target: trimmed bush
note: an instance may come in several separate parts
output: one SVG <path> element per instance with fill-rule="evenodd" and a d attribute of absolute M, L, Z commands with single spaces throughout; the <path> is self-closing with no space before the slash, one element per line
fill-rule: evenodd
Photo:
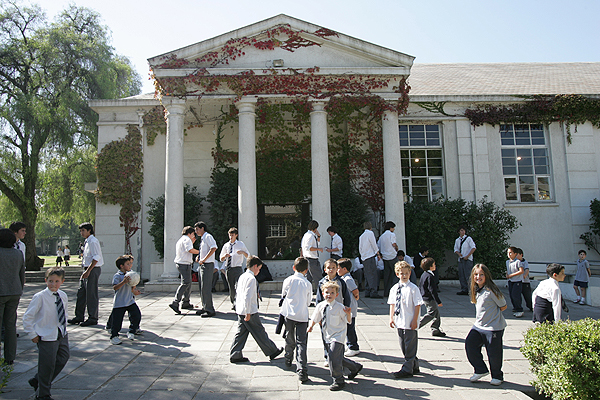
<path fill-rule="evenodd" d="M 529 361 L 532 371 L 536 376 L 535 380 L 531 382 L 538 392 L 550 395 L 556 400 L 572 399 L 583 400 L 598 399 L 600 391 L 600 321 L 587 318 L 583 320 L 562 322 L 554 324 L 540 324 L 529 329 L 525 335 L 525 344 L 520 350 Z"/>

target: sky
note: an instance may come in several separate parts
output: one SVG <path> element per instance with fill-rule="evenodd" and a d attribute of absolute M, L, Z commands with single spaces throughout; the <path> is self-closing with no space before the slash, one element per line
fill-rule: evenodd
<path fill-rule="evenodd" d="M 300 1 L 278 0 L 221 0 L 38 0 L 38 4 L 45 10 L 50 21 L 70 4 L 91 8 L 100 13 L 103 21 L 111 30 L 113 43 L 117 53 L 128 57 L 142 78 L 144 93 L 153 92 L 153 85 L 148 79 L 147 59 L 195 43 L 199 42 L 283 13 L 299 19 L 416 57 L 415 63 L 496 62 L 600 62 L 600 0 L 425 0 L 304 0 Z"/>

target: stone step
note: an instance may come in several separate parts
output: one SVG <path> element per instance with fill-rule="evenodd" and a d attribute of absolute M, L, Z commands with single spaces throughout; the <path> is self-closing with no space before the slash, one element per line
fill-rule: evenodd
<path fill-rule="evenodd" d="M 26 278 L 26 282 L 45 282 L 45 274 L 48 267 L 44 267 L 41 271 L 26 271 L 25 274 Z M 78 282 L 82 272 L 82 269 L 79 267 L 69 267 L 65 269 L 65 282 Z"/>

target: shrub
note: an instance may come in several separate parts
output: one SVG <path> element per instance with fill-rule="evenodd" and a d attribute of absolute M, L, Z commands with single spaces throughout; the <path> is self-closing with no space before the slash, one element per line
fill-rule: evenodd
<path fill-rule="evenodd" d="M 0 357 L 0 393 L 2 393 L 1 389 L 5 387 L 6 386 L 11 375 L 13 371 L 13 365 L 6 364 L 4 359 Z"/>
<path fill-rule="evenodd" d="M 600 253 L 600 249 L 598 245 L 598 238 L 600 235 L 600 201 L 596 198 L 590 202 L 590 219 L 591 223 L 589 227 L 590 231 L 583 233 L 580 237 L 588 248 L 588 250 L 592 249 L 599 253 Z"/>
<path fill-rule="evenodd" d="M 359 237 L 364 230 L 363 225 L 367 212 L 367 208 L 366 201 L 352 187 L 349 182 L 334 182 L 331 187 L 331 208 L 332 212 L 331 217 L 332 226 L 336 227 L 338 234 L 343 239 L 343 256 L 351 258 L 358 256 L 358 243 Z M 326 235 L 327 226 L 319 227 L 320 234 Z"/>
<path fill-rule="evenodd" d="M 154 199 L 152 197 L 147 204 L 148 210 L 147 220 L 151 223 L 149 233 L 153 240 L 155 248 L 160 257 L 164 258 L 164 218 L 165 196 L 162 195 Z M 182 227 L 188 225 L 192 226 L 200 219 L 202 208 L 202 202 L 206 199 L 201 196 L 196 187 L 191 187 L 185 184 L 184 191 L 184 223 Z"/>
<path fill-rule="evenodd" d="M 586 400 L 597 399 L 600 392 L 600 321 L 588 318 L 573 322 L 569 321 L 552 324 L 540 324 L 529 329 L 525 335 L 525 344 L 520 350 L 529 361 L 532 371 L 535 375 L 535 380 L 531 382 L 538 392 L 550 395 L 556 400 L 571 399 Z"/>

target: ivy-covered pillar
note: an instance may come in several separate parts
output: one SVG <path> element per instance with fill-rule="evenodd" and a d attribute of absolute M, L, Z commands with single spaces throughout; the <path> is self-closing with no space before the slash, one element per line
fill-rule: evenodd
<path fill-rule="evenodd" d="M 383 153 L 384 169 L 384 183 L 385 211 L 386 221 L 393 221 L 396 225 L 395 231 L 398 248 L 406 251 L 404 208 L 401 167 L 401 162 L 398 120 L 398 112 L 385 111 L 383 115 L 382 126 Z"/>
<path fill-rule="evenodd" d="M 311 122 L 311 167 L 312 189 L 312 219 L 316 220 L 319 224 L 319 231 L 323 237 L 319 247 L 323 247 L 326 243 L 324 241 L 327 227 L 331 225 L 331 210 L 328 149 L 327 124 L 327 114 L 325 110 L 325 103 L 321 101 L 314 101 L 312 104 L 312 110 L 310 114 Z M 320 254 L 321 264 L 328 258 L 330 253 L 324 252 Z"/>
<path fill-rule="evenodd" d="M 184 218 L 184 183 L 183 179 L 184 171 L 184 156 L 183 149 L 184 137 L 183 133 L 184 129 L 185 100 L 163 98 L 163 104 L 167 111 L 166 159 L 165 184 L 164 242 L 164 261 L 163 278 L 177 278 L 178 274 L 174 261 L 175 257 L 175 246 L 177 241 L 181 236 Z"/>
<path fill-rule="evenodd" d="M 256 174 L 256 153 L 255 112 L 256 98 L 244 97 L 237 104 L 239 111 L 239 157 L 238 180 L 238 223 L 239 239 L 244 242 L 251 254 L 258 255 L 258 232 Z"/>

